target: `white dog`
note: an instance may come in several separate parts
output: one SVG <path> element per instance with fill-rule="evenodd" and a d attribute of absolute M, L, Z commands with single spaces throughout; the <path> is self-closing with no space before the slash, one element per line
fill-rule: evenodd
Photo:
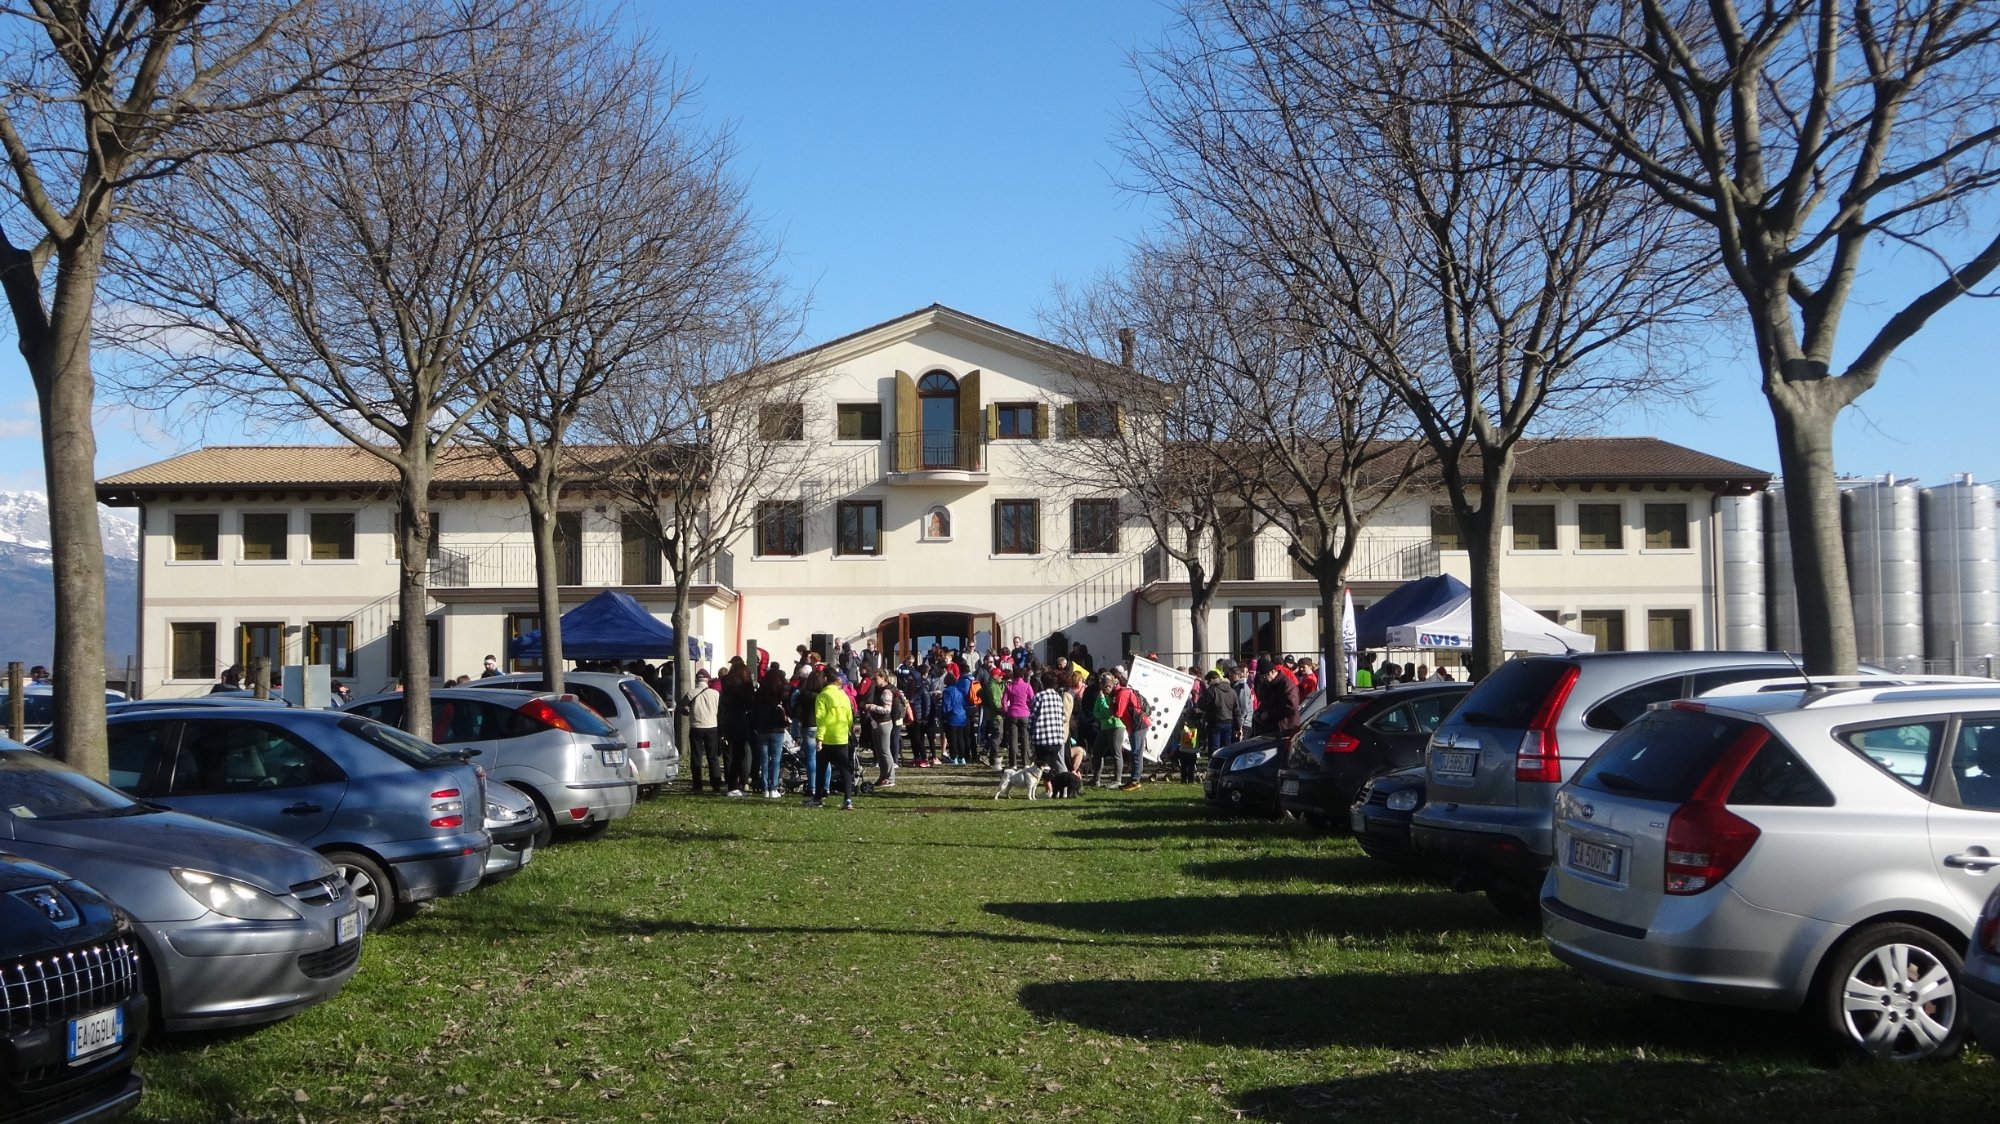
<path fill-rule="evenodd" d="M 995 801 L 1001 799 L 1010 788 L 1019 787 L 1025 789 L 1029 801 L 1036 799 L 1042 777 L 1047 770 L 1042 766 L 1032 766 L 1023 768 L 1007 768 L 1002 771 L 994 797 Z"/>

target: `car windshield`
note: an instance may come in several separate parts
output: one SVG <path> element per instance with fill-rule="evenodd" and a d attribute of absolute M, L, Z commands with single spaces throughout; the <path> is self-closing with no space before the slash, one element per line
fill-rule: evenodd
<path fill-rule="evenodd" d="M 1649 711 L 1606 741 L 1573 780 L 1576 787 L 1661 802 L 1678 803 L 1688 800 L 1716 761 L 1751 725 L 1743 721 L 1700 710 L 1664 708 Z"/>
<path fill-rule="evenodd" d="M 1460 704 L 1454 716 L 1458 721 L 1473 725 L 1506 729 L 1526 729 L 1534 720 L 1544 701 L 1567 671 L 1576 665 L 1562 659 L 1517 659 L 1505 663 L 1477 684 Z"/>
<path fill-rule="evenodd" d="M 365 717 L 350 715 L 339 724 L 342 730 L 384 751 L 407 764 L 420 768 L 461 760 L 462 756 L 459 752 L 442 748 L 393 726 Z"/>
<path fill-rule="evenodd" d="M 35 751 L 22 750 L 0 750 L 0 810 L 16 818 L 52 820 L 140 814 L 154 809 Z"/>
<path fill-rule="evenodd" d="M 669 712 L 661 698 L 651 685 L 642 679 L 625 679 L 620 681 L 620 687 L 638 718 L 643 719 L 665 717 Z"/>

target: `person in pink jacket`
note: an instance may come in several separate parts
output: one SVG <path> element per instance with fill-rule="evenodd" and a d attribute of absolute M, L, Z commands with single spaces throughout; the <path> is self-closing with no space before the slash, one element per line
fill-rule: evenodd
<path fill-rule="evenodd" d="M 1031 704 L 1035 693 L 1026 670 L 1017 666 L 1009 675 L 1001 700 L 1001 711 L 1003 726 L 1001 742 L 1005 755 L 1005 768 L 1019 768 L 1029 764 Z"/>

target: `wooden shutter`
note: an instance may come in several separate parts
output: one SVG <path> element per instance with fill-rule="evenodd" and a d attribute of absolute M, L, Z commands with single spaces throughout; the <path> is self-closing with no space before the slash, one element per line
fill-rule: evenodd
<path fill-rule="evenodd" d="M 1060 406 L 1060 438 L 1067 439 L 1075 437 L 1077 433 L 1077 406 L 1073 403 L 1068 403 Z"/>
<path fill-rule="evenodd" d="M 1126 411 L 1123 404 L 1114 402 L 1112 406 L 1113 433 L 1117 436 L 1123 436 L 1126 432 Z"/>
<path fill-rule="evenodd" d="M 997 405 L 986 405 L 984 409 L 986 438 L 990 441 L 997 439 L 999 435 L 998 430 L 999 426 Z"/>
<path fill-rule="evenodd" d="M 907 372 L 895 371 L 895 408 L 892 429 L 895 446 L 892 463 L 895 471 L 906 472 L 915 470 L 920 461 L 921 435 L 921 421 L 915 381 Z"/>
<path fill-rule="evenodd" d="M 1045 440 L 1049 435 L 1049 411 L 1046 403 L 1036 403 L 1034 407 L 1034 437 L 1038 440 Z"/>
<path fill-rule="evenodd" d="M 980 391 L 980 371 L 976 369 L 967 373 L 959 382 L 955 424 L 957 447 L 953 463 L 975 470 L 981 467 L 979 435 L 982 406 Z"/>

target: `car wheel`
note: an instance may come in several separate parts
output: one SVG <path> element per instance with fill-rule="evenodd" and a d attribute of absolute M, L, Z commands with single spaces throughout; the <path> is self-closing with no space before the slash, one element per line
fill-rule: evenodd
<path fill-rule="evenodd" d="M 1818 1006 L 1835 1041 L 1844 1053 L 1872 1060 L 1899 1062 L 1941 1060 L 1957 1055 L 1968 1030 L 1957 994 L 1962 972 L 1962 958 L 1945 942 L 1925 929 L 1903 923 L 1883 922 L 1857 929 L 1834 949 L 1822 976 Z"/>
<path fill-rule="evenodd" d="M 600 820 L 588 822 L 570 833 L 576 838 L 586 840 L 591 840 L 599 838 L 605 835 L 611 825 L 611 820 Z"/>
<path fill-rule="evenodd" d="M 539 819 L 539 826 L 533 837 L 534 848 L 538 851 L 546 850 L 554 839 L 554 819 L 552 811 L 546 800 L 536 790 L 520 785 L 514 785 L 518 791 L 529 798 L 536 808 Z"/>
<path fill-rule="evenodd" d="M 384 931 L 394 922 L 396 911 L 394 886 L 386 872 L 371 858 L 354 852 L 336 851 L 324 855 L 347 883 L 363 910 L 363 922 L 367 931 L 372 933 Z"/>

